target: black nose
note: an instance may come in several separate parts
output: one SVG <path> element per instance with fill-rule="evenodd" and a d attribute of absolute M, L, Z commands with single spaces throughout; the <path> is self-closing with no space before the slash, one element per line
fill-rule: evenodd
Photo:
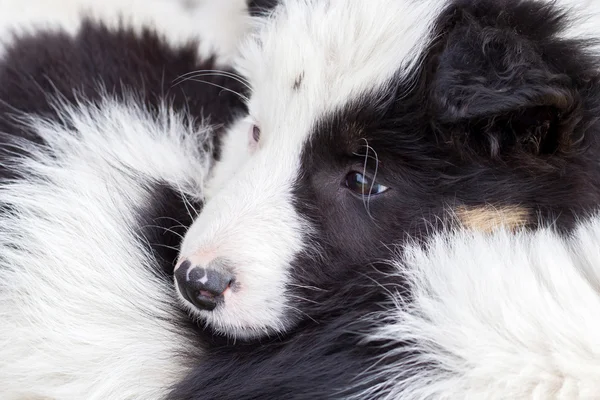
<path fill-rule="evenodd" d="M 219 303 L 223 302 L 223 294 L 232 283 L 234 279 L 232 275 L 227 272 L 210 268 L 204 268 L 199 266 L 195 266 L 189 261 L 185 259 L 176 271 L 175 276 L 180 292 L 184 298 L 201 310 L 213 311 Z"/>

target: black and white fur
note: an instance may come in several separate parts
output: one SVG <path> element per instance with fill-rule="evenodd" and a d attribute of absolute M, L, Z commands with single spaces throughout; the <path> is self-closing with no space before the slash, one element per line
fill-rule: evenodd
<path fill-rule="evenodd" d="M 3 44 L 0 68 L 0 130 L 4 133 L 0 229 L 0 384 L 7 398 L 105 399 L 376 398 L 589 398 L 599 390 L 597 327 L 600 229 L 594 213 L 599 200 L 597 119 L 600 102 L 598 62 L 598 2 L 380 0 L 348 1 L 286 0 L 277 6 L 254 4 L 262 16 L 250 23 L 244 1 L 122 2 L 63 1 L 60 7 L 32 0 L 28 15 L 21 2 L 2 3 Z M 214 311 L 199 310 L 180 295 L 171 275 L 187 259 L 194 268 L 205 268 L 216 258 L 236 279 Z M 346 188 L 346 178 L 353 170 L 390 189 L 374 196 L 357 196 Z M 477 231 L 472 212 L 501 226 L 492 233 Z M 240 78 L 205 71 L 228 68 L 232 61 Z M 517 211 L 519 233 L 508 231 Z"/>
<path fill-rule="evenodd" d="M 222 90 L 221 85 L 238 92 L 242 87 L 222 74 L 195 78 L 209 83 L 180 79 L 191 71 L 225 69 L 248 20 L 244 1 L 206 2 L 192 7 L 172 1 L 89 1 L 6 1 L 0 4 L 2 39 L 0 70 L 0 130 L 2 137 L 0 252 L 0 399 L 162 399 L 202 352 L 192 324 L 177 302 L 172 282 L 172 270 L 180 238 L 201 205 L 204 182 L 212 161 L 210 137 L 221 134 L 223 127 L 245 108 L 236 94 Z M 223 34 L 213 35 L 217 26 Z"/>

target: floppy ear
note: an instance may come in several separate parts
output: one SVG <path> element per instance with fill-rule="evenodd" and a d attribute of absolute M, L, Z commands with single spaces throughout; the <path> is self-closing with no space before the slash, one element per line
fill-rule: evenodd
<path fill-rule="evenodd" d="M 550 154 L 561 151 L 568 151 L 573 139 L 571 134 L 578 121 L 580 103 L 577 88 L 571 77 L 548 63 L 547 56 L 569 57 L 569 54 L 546 54 L 562 51 L 568 48 L 550 36 L 542 39 L 528 37 L 510 25 L 504 27 L 484 25 L 472 16 L 461 15 L 460 23 L 456 23 L 444 39 L 437 57 L 431 95 L 434 123 L 447 141 L 489 156 L 498 157 L 508 152 L 521 151 L 536 154 Z M 553 48 L 552 39 L 557 44 Z"/>

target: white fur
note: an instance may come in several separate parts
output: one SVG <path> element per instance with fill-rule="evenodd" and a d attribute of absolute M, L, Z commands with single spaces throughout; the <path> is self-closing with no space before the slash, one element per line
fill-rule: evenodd
<path fill-rule="evenodd" d="M 207 132 L 195 132 L 181 122 L 181 118 L 165 109 L 156 120 L 133 103 L 126 105 L 107 100 L 97 108 L 81 105 L 77 108 L 62 107 L 64 120 L 73 124 L 74 130 L 68 132 L 59 124 L 31 118 L 28 122 L 49 145 L 46 151 L 23 144 L 31 156 L 21 160 L 16 168 L 27 174 L 28 178 L 0 187 L 0 206 L 11 206 L 11 212 L 2 214 L 0 226 L 0 384 L 2 400 L 35 398 L 66 399 L 157 399 L 164 395 L 169 386 L 182 378 L 186 368 L 180 353 L 193 350 L 192 344 L 176 327 L 173 319 L 185 317 L 177 310 L 172 286 L 152 273 L 157 268 L 148 246 L 139 244 L 139 233 L 133 230 L 136 208 L 152 201 L 146 185 L 157 179 L 165 180 L 189 196 L 200 195 L 209 160 L 198 150 Z"/>
<path fill-rule="evenodd" d="M 193 259 L 223 256 L 232 261 L 240 290 L 226 298 L 225 305 L 211 312 L 190 309 L 218 329 L 234 336 L 253 336 L 276 332 L 288 327 L 291 322 L 287 315 L 295 310 L 285 293 L 290 263 L 306 242 L 311 227 L 294 211 L 292 191 L 294 183 L 300 172 L 300 154 L 316 124 L 321 117 L 356 98 L 371 93 L 383 92 L 387 82 L 396 73 L 408 75 L 419 61 L 418 56 L 428 42 L 428 34 L 433 20 L 443 3 L 438 1 L 380 0 L 373 2 L 358 0 L 340 2 L 330 1 L 286 1 L 274 14 L 256 25 L 257 31 L 241 48 L 242 54 L 236 65 L 253 88 L 249 103 L 250 119 L 261 127 L 261 137 L 257 149 L 250 156 L 247 144 L 248 123 L 241 122 L 229 132 L 224 142 L 223 161 L 217 164 L 207 193 L 209 201 L 186 235 L 180 257 Z M 294 83 L 302 75 L 302 83 L 297 91 L 293 89 Z"/>
<path fill-rule="evenodd" d="M 562 6 L 569 16 L 569 23 L 562 37 L 570 39 L 579 39 L 586 40 L 593 45 L 590 47 L 596 52 L 600 52 L 600 43 L 597 42 L 600 35 L 600 0 L 560 0 L 556 3 Z"/>
<path fill-rule="evenodd" d="M 429 43 L 433 22 L 447 2 L 436 0 L 378 0 L 366 2 L 359 0 L 338 1 L 304 0 L 284 0 L 270 17 L 256 21 L 254 32 L 243 44 L 237 67 L 249 81 L 253 89 L 250 114 L 258 121 L 266 135 L 281 137 L 293 134 L 307 136 L 313 124 L 322 116 L 366 94 L 380 94 L 394 74 L 399 78 L 409 76 Z M 293 89 L 294 82 L 302 74 L 303 78 L 299 93 Z M 295 128 L 298 120 L 309 127 Z"/>
<path fill-rule="evenodd" d="M 413 302 L 408 303 L 397 295 L 393 296 L 396 312 L 373 316 L 381 327 L 369 339 L 393 340 L 397 344 L 390 347 L 390 356 L 407 350 L 418 352 L 390 368 L 371 371 L 371 377 L 384 377 L 385 383 L 373 386 L 371 390 L 384 388 L 388 399 L 427 399 L 431 398 L 466 399 L 593 399 L 600 393 L 600 250 L 600 216 L 580 225 L 574 237 L 564 239 L 548 228 L 532 233 L 513 234 L 502 231 L 490 235 L 470 232 L 436 236 L 426 251 L 415 247 L 407 249 L 405 262 L 397 261 L 398 273 L 407 277 L 412 287 Z"/>
<path fill-rule="evenodd" d="M 200 40 L 199 54 L 205 57 L 215 54 L 220 64 L 229 65 L 237 52 L 237 45 L 249 26 L 249 18 L 245 0 L 205 0 L 188 3 L 171 0 L 0 0 L 0 58 L 4 54 L 6 46 L 11 44 L 15 34 L 35 33 L 41 30 L 61 30 L 73 36 L 77 35 L 83 16 L 103 23 L 114 30 L 122 23 L 138 32 L 145 28 L 154 29 L 166 39 L 171 45 L 178 46 L 186 44 L 193 40 Z"/>

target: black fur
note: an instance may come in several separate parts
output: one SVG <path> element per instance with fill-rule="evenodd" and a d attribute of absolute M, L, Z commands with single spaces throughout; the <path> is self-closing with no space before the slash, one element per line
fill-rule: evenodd
<path fill-rule="evenodd" d="M 310 253 L 299 256 L 292 269 L 294 284 L 327 289 L 321 293 L 290 287 L 291 292 L 310 301 L 298 301 L 302 311 L 314 318 L 324 307 L 332 312 L 341 304 L 330 300 L 330 294 L 351 286 L 358 288 L 365 279 L 365 267 L 375 260 L 388 259 L 395 244 L 411 239 L 424 239 L 430 232 L 456 223 L 451 211 L 473 206 L 519 207 L 531 214 L 526 226 L 552 222 L 561 229 L 569 230 L 577 219 L 597 209 L 600 202 L 600 146 L 599 142 L 600 89 L 597 59 L 586 56 L 584 44 L 557 40 L 556 33 L 561 31 L 563 19 L 557 9 L 532 2 L 506 0 L 461 2 L 450 7 L 440 19 L 438 40 L 433 43 L 415 82 L 396 81 L 390 84 L 393 90 L 380 101 L 369 99 L 350 105 L 319 123 L 310 144 L 306 146 L 295 194 L 296 208 L 320 232 L 311 236 Z M 344 187 L 344 178 L 351 171 L 362 172 L 368 154 L 366 172 L 373 178 L 378 159 L 376 180 L 392 189 L 370 198 L 357 195 Z M 388 282 L 384 274 L 375 279 L 378 283 Z"/>
<path fill-rule="evenodd" d="M 561 40 L 557 36 L 567 22 L 558 8 L 532 1 L 502 0 L 460 1 L 450 5 L 438 20 L 436 38 L 412 80 L 397 79 L 389 84 L 389 93 L 352 104 L 319 122 L 304 152 L 294 195 L 297 211 L 312 223 L 318 232 L 307 247 L 312 250 L 298 256 L 292 267 L 294 285 L 289 290 L 296 298 L 298 325 L 284 337 L 265 340 L 260 344 L 239 344 L 209 350 L 207 358 L 173 393 L 170 399 L 310 399 L 343 398 L 349 392 L 339 392 L 367 378 L 361 374 L 376 363 L 394 363 L 392 359 L 378 360 L 383 351 L 380 345 L 359 344 L 360 332 L 370 329 L 366 316 L 384 306 L 386 289 L 406 290 L 400 277 L 390 277 L 383 266 L 374 267 L 371 262 L 389 257 L 392 245 L 409 239 L 424 239 L 431 230 L 456 223 L 448 212 L 463 206 L 518 206 L 530 212 L 529 228 L 541 222 L 555 222 L 559 228 L 569 230 L 577 218 L 597 208 L 600 200 L 599 136 L 600 88 L 597 66 L 600 60 L 587 54 L 586 43 Z M 368 200 L 355 195 L 344 187 L 344 178 L 352 169 L 361 173 L 368 154 L 367 173 L 375 176 L 375 158 L 379 159 L 376 180 L 392 189 Z"/>
<path fill-rule="evenodd" d="M 365 265 L 371 260 L 386 256 L 385 246 L 425 235 L 431 227 L 446 219 L 447 211 L 463 206 L 519 206 L 531 212 L 530 227 L 542 221 L 555 221 L 559 227 L 571 227 L 577 217 L 596 209 L 600 199 L 599 135 L 600 93 L 598 59 L 586 55 L 586 44 L 556 39 L 565 22 L 561 13 L 551 6 L 532 2 L 504 0 L 460 2 L 450 7 L 440 19 L 438 40 L 433 43 L 415 82 L 392 82 L 393 92 L 381 101 L 370 99 L 351 105 L 320 122 L 305 152 L 296 195 L 298 212 L 310 219 L 323 233 L 314 240 L 331 256 L 323 265 L 342 265 L 330 275 L 338 278 L 347 265 Z M 368 154 L 367 175 L 375 176 L 375 158 L 379 161 L 376 180 L 392 189 L 367 200 L 342 188 L 345 175 L 353 169 L 361 173 Z M 306 285 L 322 281 L 322 268 L 301 268 L 296 278 Z M 313 283 L 305 280 L 312 270 L 320 271 Z"/>
<path fill-rule="evenodd" d="M 25 113 L 57 119 L 51 96 L 74 105 L 76 101 L 98 102 L 108 94 L 122 100 L 130 94 L 141 100 L 150 111 L 157 112 L 162 101 L 170 104 L 174 110 L 187 113 L 196 125 L 207 120 L 217 127 L 217 135 L 236 115 L 244 112 L 245 106 L 236 95 L 217 86 L 221 86 L 240 93 L 244 93 L 244 86 L 232 79 L 220 76 L 202 76 L 206 84 L 191 80 L 179 82 L 178 78 L 193 71 L 216 69 L 213 58 L 202 60 L 198 58 L 195 40 L 179 48 L 173 48 L 151 29 L 144 29 L 140 35 L 125 27 L 115 31 L 93 21 L 84 21 L 78 34 L 73 37 L 59 31 L 38 32 L 32 35 L 18 37 L 7 50 L 3 61 L 0 61 L 0 131 L 2 135 L 2 164 L 7 164 L 15 149 L 10 144 L 13 138 L 24 138 L 39 143 L 40 139 L 28 131 L 15 117 Z M 155 226 L 154 230 L 145 227 L 144 234 L 150 243 L 156 243 L 155 250 L 166 271 L 172 270 L 179 238 L 192 221 L 181 195 L 159 182 L 152 189 L 156 194 L 151 205 L 140 205 L 140 227 Z M 0 177 L 14 177 L 12 172 L 0 167 Z M 198 210 L 201 204 L 193 204 Z M 218 136 L 215 145 L 218 150 Z"/>
<path fill-rule="evenodd" d="M 308 318 L 285 336 L 262 339 L 258 343 L 232 342 L 214 345 L 207 349 L 200 363 L 195 366 L 193 374 L 178 386 L 170 396 L 169 400 L 286 399 L 312 399 L 343 398 L 353 390 L 364 389 L 357 379 L 360 373 L 368 371 L 373 365 L 373 360 L 386 352 L 381 343 L 362 344 L 362 337 L 374 327 L 374 323 L 365 319 L 369 312 L 383 311 L 384 291 L 403 289 L 388 282 L 378 287 L 374 282 L 387 267 L 380 266 L 364 273 L 362 281 L 344 285 L 338 282 L 338 287 L 320 293 L 329 300 L 313 307 Z M 312 292 L 311 297 L 319 297 L 317 293 Z M 367 375 L 362 377 L 366 381 Z"/>
<path fill-rule="evenodd" d="M 56 113 L 49 96 L 59 97 L 68 103 L 74 103 L 78 100 L 96 102 L 107 94 L 123 99 L 128 93 L 142 99 L 147 108 L 155 111 L 163 100 L 179 111 L 187 111 L 197 124 L 204 118 L 219 128 L 231 122 L 234 117 L 245 110 L 245 106 L 236 95 L 219 87 L 223 86 L 242 94 L 245 89 L 243 85 L 230 78 L 218 76 L 203 76 L 202 80 L 210 82 L 206 85 L 193 80 L 181 81 L 177 79 L 183 75 L 194 71 L 216 69 L 213 58 L 198 60 L 195 40 L 180 48 L 173 48 L 151 29 L 146 29 L 139 35 L 129 28 L 124 27 L 116 31 L 91 21 L 84 21 L 76 37 L 59 31 L 38 32 L 29 36 L 19 36 L 9 48 L 0 63 L 0 130 L 3 134 L 5 145 L 11 136 L 22 137 L 39 142 L 38 138 L 27 131 L 14 117 L 24 113 L 56 118 Z M 217 153 L 219 148 L 217 139 L 215 147 Z M 3 170 L 0 175 L 9 173 Z"/>

